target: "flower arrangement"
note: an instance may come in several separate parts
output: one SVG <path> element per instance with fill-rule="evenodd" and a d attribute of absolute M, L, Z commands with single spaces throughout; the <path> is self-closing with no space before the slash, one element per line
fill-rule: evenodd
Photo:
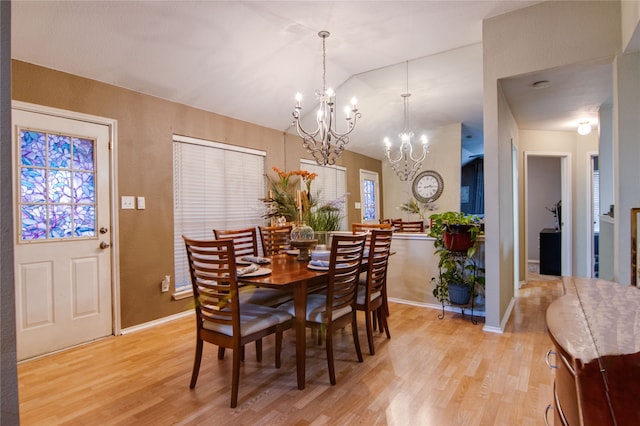
<path fill-rule="evenodd" d="M 278 178 L 267 177 L 270 185 L 268 197 L 262 200 L 267 204 L 267 211 L 264 217 L 293 222 L 298 221 L 303 222 L 310 226 L 316 231 L 334 231 L 339 229 L 343 218 L 341 206 L 344 200 L 340 199 L 318 206 L 318 197 L 311 194 L 311 185 L 318 174 L 303 170 L 285 171 L 273 166 Z M 307 190 L 297 189 L 301 180 Z"/>

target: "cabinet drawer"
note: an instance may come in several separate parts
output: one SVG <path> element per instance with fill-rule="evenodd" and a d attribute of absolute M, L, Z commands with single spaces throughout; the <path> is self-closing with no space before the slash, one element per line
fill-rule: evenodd
<path fill-rule="evenodd" d="M 563 356 L 561 351 L 557 351 L 556 356 L 557 367 L 555 371 L 556 412 L 558 416 L 561 412 L 568 425 L 581 425 L 580 414 L 577 391 L 576 378 L 572 366 L 568 363 L 567 359 Z"/>

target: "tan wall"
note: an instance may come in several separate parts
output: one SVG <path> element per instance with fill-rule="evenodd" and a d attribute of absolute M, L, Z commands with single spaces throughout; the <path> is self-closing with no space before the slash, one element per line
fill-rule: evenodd
<path fill-rule="evenodd" d="M 160 293 L 160 282 L 165 275 L 173 273 L 173 251 L 172 134 L 178 134 L 267 151 L 265 170 L 270 172 L 273 165 L 282 168 L 298 168 L 300 158 L 303 154 L 299 138 L 287 137 L 282 132 L 91 80 L 14 60 L 12 64 L 12 99 L 21 101 L 110 118 L 118 121 L 117 151 L 118 195 L 146 196 L 146 210 L 119 210 L 121 322 L 123 328 L 139 324 L 180 312 L 191 307 L 192 300 L 173 301 L 170 293 Z M 355 194 L 353 188 L 358 187 L 358 167 L 365 165 L 368 169 L 380 171 L 381 162 L 348 151 L 341 159 L 341 165 L 347 167 L 348 190 Z"/>
<path fill-rule="evenodd" d="M 460 210 L 461 158 L 461 152 L 462 128 L 460 122 L 438 128 L 430 138 L 429 143 L 429 152 L 418 173 L 425 170 L 435 170 L 442 176 L 444 183 L 444 190 L 439 199 L 435 201 L 436 209 L 432 211 L 425 211 L 425 220 L 430 214 Z M 405 220 L 420 220 L 419 216 L 400 210 L 400 205 L 408 202 L 412 195 L 412 181 L 402 182 L 393 171 L 390 165 L 385 161 L 383 165 L 383 177 L 382 181 L 387 194 L 383 209 L 385 218 L 401 218 Z"/>

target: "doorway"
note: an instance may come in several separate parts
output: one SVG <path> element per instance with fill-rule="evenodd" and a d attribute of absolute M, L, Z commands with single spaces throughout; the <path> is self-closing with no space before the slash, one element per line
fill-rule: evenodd
<path fill-rule="evenodd" d="M 524 247 L 527 264 L 525 271 L 528 280 L 530 273 L 537 267 L 540 273 L 548 275 L 572 275 L 572 228 L 571 157 L 571 153 L 547 152 L 524 152 L 525 179 L 524 186 L 524 214 L 525 218 Z M 544 270 L 551 260 L 559 260 L 558 265 L 551 265 L 550 273 Z M 540 260 L 540 255 L 551 256 Z M 540 245 L 544 243 L 545 247 L 541 250 Z M 530 272 L 530 265 L 534 268 Z"/>
<path fill-rule="evenodd" d="M 115 233 L 112 197 L 112 148 L 115 122 L 32 105 L 14 103 L 12 112 L 13 174 L 15 201 L 13 208 L 15 227 L 14 233 L 17 358 L 23 360 L 70 347 L 113 334 L 116 300 L 113 282 L 114 237 Z"/>

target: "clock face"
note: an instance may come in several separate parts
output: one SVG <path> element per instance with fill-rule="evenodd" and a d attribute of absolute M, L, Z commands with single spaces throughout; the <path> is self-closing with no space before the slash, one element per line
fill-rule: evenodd
<path fill-rule="evenodd" d="M 420 173 L 414 180 L 412 189 L 414 197 L 421 202 L 431 202 L 439 198 L 443 190 L 443 180 L 440 174 L 434 171 L 429 170 Z"/>

